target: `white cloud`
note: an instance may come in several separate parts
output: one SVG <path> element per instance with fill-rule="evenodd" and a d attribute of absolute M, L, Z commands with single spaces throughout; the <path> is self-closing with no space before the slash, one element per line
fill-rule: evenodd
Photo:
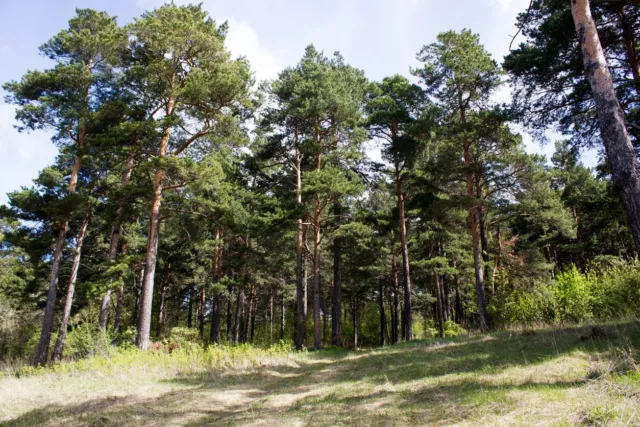
<path fill-rule="evenodd" d="M 53 163 L 58 151 L 52 142 L 50 135 L 42 131 L 37 131 L 29 133 L 20 133 L 14 127 L 14 107 L 10 105 L 0 104 L 0 168 L 2 172 L 2 180 L 0 180 L 0 203 L 7 202 L 6 193 L 16 190 L 23 186 L 29 186 L 40 170 Z"/>
<path fill-rule="evenodd" d="M 229 18 L 229 32 L 226 42 L 227 47 L 234 56 L 245 56 L 249 61 L 257 79 L 260 80 L 276 78 L 281 68 L 272 52 L 261 46 L 257 32 L 247 23 L 237 21 L 233 18 Z"/>
<path fill-rule="evenodd" d="M 490 4 L 499 6 L 503 10 L 515 9 L 516 8 L 522 9 L 527 7 L 530 0 L 489 0 Z"/>
<path fill-rule="evenodd" d="M 258 34 L 252 26 L 245 22 L 238 20 L 233 17 L 225 18 L 216 15 L 214 5 L 215 1 L 208 1 L 204 0 L 202 4 L 216 22 L 221 23 L 227 20 L 229 23 L 229 31 L 226 41 L 226 46 L 231 52 L 234 58 L 244 56 L 248 59 L 257 81 L 276 78 L 281 68 L 272 52 L 261 45 Z M 136 4 L 139 8 L 146 9 L 157 7 L 166 2 L 162 0 L 138 0 Z M 189 0 L 178 0 L 174 3 L 181 4 L 193 3 Z"/>

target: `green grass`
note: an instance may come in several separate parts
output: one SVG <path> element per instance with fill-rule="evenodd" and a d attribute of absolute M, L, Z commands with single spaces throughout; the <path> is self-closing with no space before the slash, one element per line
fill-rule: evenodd
<path fill-rule="evenodd" d="M 336 349 L 296 354 L 281 349 L 269 351 L 243 347 L 238 349 L 222 348 L 189 353 L 143 354 L 131 351 L 37 372 L 18 378 L 13 374 L 0 378 L 0 420 L 9 426 L 36 425 L 447 425 L 640 425 L 640 374 L 634 360 L 634 347 L 640 347 L 640 323 L 625 323 L 602 327 L 606 337 L 595 340 L 585 339 L 591 327 L 539 330 L 532 332 L 502 332 L 491 335 L 420 341 L 383 348 L 354 351 Z"/>

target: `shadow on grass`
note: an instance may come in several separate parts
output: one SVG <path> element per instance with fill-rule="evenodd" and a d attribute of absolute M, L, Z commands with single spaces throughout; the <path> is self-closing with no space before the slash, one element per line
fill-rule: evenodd
<path fill-rule="evenodd" d="M 299 366 L 264 366 L 251 369 L 188 374 L 165 381 L 175 386 L 177 390 L 149 399 L 107 397 L 78 404 L 45 406 L 7 422 L 9 426 L 48 424 L 59 425 L 134 425 L 151 423 L 196 425 L 253 424 L 264 420 L 275 422 L 287 418 L 302 420 L 309 424 L 363 424 L 460 422 L 474 418 L 482 407 L 498 415 L 514 411 L 519 403 L 513 396 L 513 391 L 559 393 L 582 386 L 585 381 L 553 381 L 549 378 L 523 379 L 502 385 L 495 385 L 483 379 L 482 375 L 496 375 L 509 368 L 540 364 L 578 351 L 592 355 L 607 351 L 610 346 L 624 345 L 628 340 L 634 346 L 640 345 L 640 331 L 637 322 L 602 327 L 607 339 L 586 341 L 590 327 L 541 330 L 532 333 L 502 332 L 492 335 L 412 342 L 385 348 L 360 351 L 332 350 L 311 353 L 299 361 Z M 364 383 L 374 390 L 363 393 L 355 385 Z M 394 391 L 396 385 L 416 385 L 406 389 Z M 390 390 L 379 390 L 382 384 L 390 384 Z M 421 381 L 428 378 L 434 380 L 426 385 Z M 324 387 L 328 392 L 323 394 L 317 390 Z M 458 374 L 479 374 L 472 377 Z"/>

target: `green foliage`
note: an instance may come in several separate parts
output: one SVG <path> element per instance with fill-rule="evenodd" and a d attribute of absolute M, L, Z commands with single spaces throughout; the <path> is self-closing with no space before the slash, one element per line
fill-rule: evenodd
<path fill-rule="evenodd" d="M 571 268 L 559 274 L 551 289 L 553 295 L 556 314 L 557 319 L 562 322 L 567 321 L 577 321 L 586 320 L 592 317 L 591 305 L 592 303 L 592 296 L 590 290 L 590 283 L 587 277 L 580 273 L 574 265 Z"/>

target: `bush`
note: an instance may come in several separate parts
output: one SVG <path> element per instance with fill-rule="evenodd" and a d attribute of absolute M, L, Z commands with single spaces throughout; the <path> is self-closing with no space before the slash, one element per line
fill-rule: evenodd
<path fill-rule="evenodd" d="M 203 345 L 203 342 L 199 334 L 199 330 L 194 328 L 174 327 L 165 341 L 165 344 L 171 349 L 181 348 L 188 351 Z"/>
<path fill-rule="evenodd" d="M 456 337 L 467 332 L 462 326 L 450 320 L 448 320 L 444 325 L 444 333 L 446 337 Z"/>
<path fill-rule="evenodd" d="M 578 322 L 592 318 L 591 304 L 592 298 L 590 290 L 591 286 L 587 277 L 579 272 L 574 264 L 572 267 L 558 275 L 551 289 L 553 294 L 557 320 L 562 321 L 574 321 Z"/>
<path fill-rule="evenodd" d="M 72 329 L 67 335 L 64 353 L 64 357 L 75 360 L 92 356 L 100 355 L 104 356 L 108 355 L 111 350 L 111 337 L 106 333 L 100 330 L 95 324 L 87 323 L 82 323 Z M 55 336 L 52 336 L 52 343 L 55 342 Z"/>
<path fill-rule="evenodd" d="M 0 298 L 0 361 L 6 361 L 12 359 L 20 359 L 31 356 L 32 346 L 34 351 L 36 347 L 31 345 L 31 339 L 34 334 L 39 335 L 39 324 L 41 320 L 39 314 L 35 313 L 17 310 L 11 307 L 9 303 Z"/>

